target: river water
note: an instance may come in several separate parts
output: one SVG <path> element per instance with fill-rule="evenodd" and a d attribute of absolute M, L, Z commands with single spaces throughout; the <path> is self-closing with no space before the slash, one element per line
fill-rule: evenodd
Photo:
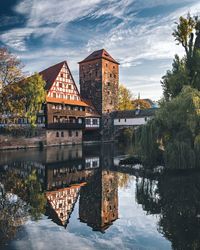
<path fill-rule="evenodd" d="M 133 148 L 111 144 L 101 144 L 103 145 L 53 147 L 42 150 L 35 149 L 0 152 L 0 249 L 38 250 L 83 249 L 109 249 L 160 250 L 175 249 L 186 250 L 200 249 L 200 172 L 166 173 L 161 175 L 141 173 L 137 170 L 119 166 L 119 160 L 134 152 Z"/>

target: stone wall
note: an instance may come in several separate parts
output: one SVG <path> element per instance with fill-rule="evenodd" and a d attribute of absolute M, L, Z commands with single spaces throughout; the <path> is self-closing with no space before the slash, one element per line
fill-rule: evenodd
<path fill-rule="evenodd" d="M 11 134 L 0 134 L 0 150 L 7 149 L 15 149 L 22 148 L 39 147 L 43 145 L 46 145 L 46 134 L 45 130 L 41 130 L 37 135 L 32 137 L 20 136 L 15 136 Z"/>
<path fill-rule="evenodd" d="M 104 113 L 111 112 L 117 110 L 118 100 L 118 95 L 119 77 L 119 68 L 118 64 L 115 63 L 104 59 L 102 59 L 102 112 Z"/>
<path fill-rule="evenodd" d="M 82 143 L 82 130 L 47 130 L 46 133 L 46 140 L 47 146 L 54 145 L 62 145 L 73 144 L 77 144 Z"/>
<path fill-rule="evenodd" d="M 38 147 L 49 146 L 60 145 L 77 144 L 81 144 L 82 142 L 82 130 L 51 130 L 41 129 L 41 130 L 37 132 L 34 136 L 29 137 L 21 135 L 20 136 L 16 136 L 11 134 L 0 134 L 0 150 L 9 149 L 16 149 L 25 148 Z"/>
<path fill-rule="evenodd" d="M 80 69 L 79 67 L 80 77 L 80 93 L 83 98 L 91 100 L 93 104 L 97 110 L 100 114 L 109 112 L 113 111 L 117 109 L 118 96 L 119 74 L 119 68 L 118 64 L 104 59 L 97 59 L 80 63 Z"/>
<path fill-rule="evenodd" d="M 95 59 L 97 60 L 88 61 L 80 63 L 79 67 L 80 81 L 80 92 L 81 96 L 83 99 L 87 99 L 91 101 L 99 113 L 101 114 L 102 110 L 102 60 L 100 59 Z"/>

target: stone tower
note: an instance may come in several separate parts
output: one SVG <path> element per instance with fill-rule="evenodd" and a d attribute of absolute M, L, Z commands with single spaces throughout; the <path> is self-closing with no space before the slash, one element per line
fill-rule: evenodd
<path fill-rule="evenodd" d="M 89 99 L 93 104 L 99 113 L 99 114 L 103 114 L 108 113 L 117 109 L 118 96 L 119 74 L 119 63 L 111 57 L 111 56 L 106 50 L 102 49 L 101 50 L 95 51 L 86 58 L 83 61 L 79 62 L 80 88 L 80 92 L 81 96 L 85 99 Z"/>

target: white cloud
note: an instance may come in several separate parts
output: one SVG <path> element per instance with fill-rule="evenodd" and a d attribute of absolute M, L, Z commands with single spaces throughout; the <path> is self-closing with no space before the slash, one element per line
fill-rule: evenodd
<path fill-rule="evenodd" d="M 151 68 L 151 65 L 146 66 L 145 60 L 153 61 L 155 66 L 156 61 L 168 59 L 170 68 L 170 63 L 175 53 L 182 55 L 183 51 L 180 46 L 176 46 L 174 39 L 171 34 L 174 26 L 174 23 L 180 15 L 184 15 L 189 11 L 195 14 L 200 13 L 200 4 L 196 0 L 192 1 L 186 0 L 168 0 L 164 1 L 156 0 L 147 1 L 139 0 L 124 0 L 120 1 L 114 0 L 82 0 L 78 1 L 70 0 L 23 0 L 16 6 L 15 11 L 26 16 L 27 22 L 25 27 L 11 30 L 1 34 L 0 38 L 2 42 L 14 49 L 19 51 L 18 55 L 28 63 L 26 69 L 31 71 L 40 70 L 62 60 L 68 60 L 73 71 L 78 75 L 78 71 L 77 62 L 86 57 L 88 53 L 103 47 L 109 51 L 114 58 L 120 61 L 122 70 L 121 74 L 127 69 L 144 68 L 143 73 L 139 73 L 149 79 L 155 75 L 148 70 L 148 77 L 145 71 L 145 67 Z M 122 80 L 129 87 L 134 86 L 134 91 L 138 91 L 140 87 L 146 96 L 149 92 L 149 97 L 155 98 L 155 95 L 160 96 L 161 89 L 160 84 L 160 78 L 165 72 L 167 66 L 162 68 L 157 63 L 159 79 L 149 80 L 154 85 L 149 90 L 149 86 L 144 79 L 135 79 L 139 74 L 127 75 L 121 75 Z M 137 12 L 145 8 L 150 8 L 162 5 L 176 4 L 178 3 L 185 3 L 186 7 L 179 8 L 167 16 L 163 16 L 159 15 L 146 18 L 138 16 Z M 76 20 L 80 20 L 84 21 L 85 17 L 89 18 L 90 22 L 94 22 L 94 29 L 87 33 L 87 29 L 83 26 L 80 31 L 67 29 L 69 23 Z M 27 41 L 31 38 L 43 37 L 43 47 L 37 49 L 34 53 L 29 49 Z M 82 37 L 89 42 L 81 47 L 76 47 L 69 43 L 74 38 L 81 41 Z M 50 47 L 54 41 L 61 41 L 63 44 L 54 48 Z M 155 92 L 151 91 L 155 88 Z"/>
<path fill-rule="evenodd" d="M 69 22 L 86 15 L 90 13 L 96 6 L 101 1 L 99 0 L 84 0 L 80 1 L 68 0 L 58 0 L 60 1 L 54 0 L 50 0 L 52 1 L 46 0 L 23 0 L 15 8 L 16 12 L 21 13 L 27 15 L 28 19 L 28 21 L 27 25 L 33 27 L 58 23 Z"/>

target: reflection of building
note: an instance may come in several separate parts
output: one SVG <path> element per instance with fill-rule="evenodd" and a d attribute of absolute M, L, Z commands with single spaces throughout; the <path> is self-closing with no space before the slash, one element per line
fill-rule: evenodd
<path fill-rule="evenodd" d="M 118 186 L 117 175 L 115 172 L 105 171 L 98 171 L 88 182 L 81 190 L 80 193 L 79 216 L 81 222 L 87 223 L 87 225 L 91 227 L 95 230 L 103 232 L 118 218 Z"/>
<path fill-rule="evenodd" d="M 85 185 L 86 183 L 91 177 L 99 167 L 99 157 L 90 156 L 86 157 L 82 157 L 82 152 L 78 145 L 75 150 L 67 150 L 67 154 L 64 152 L 57 152 L 55 158 L 55 153 L 52 159 L 51 154 L 47 157 L 46 172 L 46 189 L 48 190 L 46 193 L 48 204 L 47 214 L 54 222 L 58 224 L 67 227 L 68 221 L 78 197 L 81 186 Z"/>
<path fill-rule="evenodd" d="M 83 183 L 78 185 L 74 185 L 70 187 L 65 188 L 54 191 L 46 192 L 47 202 L 48 200 L 48 206 L 49 204 L 47 211 L 48 216 L 56 223 L 59 225 L 65 226 L 66 227 L 68 223 L 69 219 L 79 195 L 80 187 L 85 184 Z"/>

